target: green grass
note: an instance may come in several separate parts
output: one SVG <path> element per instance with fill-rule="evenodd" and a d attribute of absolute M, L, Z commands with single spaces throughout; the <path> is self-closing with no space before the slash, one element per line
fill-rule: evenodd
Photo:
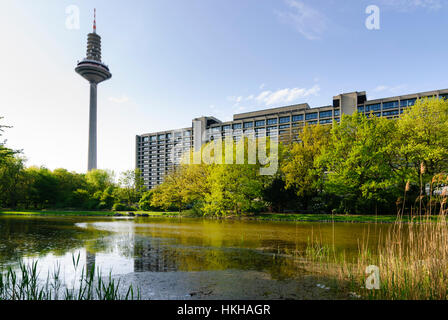
<path fill-rule="evenodd" d="M 396 215 L 384 215 L 379 216 L 371 215 L 342 215 L 320 214 L 283 214 L 273 213 L 271 214 L 260 214 L 255 217 L 259 220 L 279 220 L 283 221 L 324 222 L 365 222 L 363 223 L 372 222 L 394 223 L 397 219 Z M 404 222 L 410 220 L 408 216 L 403 217 Z"/>
<path fill-rule="evenodd" d="M 334 222 L 361 223 L 393 223 L 397 220 L 397 215 L 342 215 L 320 214 L 291 214 L 269 213 L 264 213 L 251 216 L 243 216 L 240 218 L 247 219 L 265 221 L 283 221 L 306 222 Z M 23 210 L 19 211 L 5 210 L 0 210 L 0 215 L 12 215 L 35 216 L 99 216 L 112 216 L 116 213 L 127 215 L 126 211 L 115 212 L 113 211 L 74 211 L 52 210 Z M 186 211 L 181 213 L 170 211 L 161 212 L 151 211 L 135 211 L 134 214 L 139 215 L 146 214 L 150 217 L 179 218 L 177 217 L 199 218 Z M 410 216 L 403 216 L 403 221 L 406 222 L 410 221 Z M 239 219 L 238 215 L 233 217 L 227 217 L 230 219 Z"/>
<path fill-rule="evenodd" d="M 317 237 L 310 240 L 303 256 L 299 252 L 296 256 L 310 262 L 308 269 L 319 277 L 332 278 L 338 290 L 348 289 L 362 299 L 377 300 L 448 300 L 448 255 L 447 210 L 442 206 L 439 215 L 428 216 L 423 214 L 404 225 L 397 221 L 384 238 L 380 237 L 376 248 L 370 247 L 367 238 L 363 238 L 358 245 L 358 254 L 353 257 L 346 255 L 344 251 L 337 253 L 335 243 L 325 243 Z M 366 267 L 371 265 L 379 267 L 380 287 L 375 290 L 370 290 L 365 287 L 367 278 Z"/>
<path fill-rule="evenodd" d="M 81 211 L 47 210 L 22 210 L 18 211 L 10 210 L 0 210 L 0 215 L 33 216 L 95 216 L 114 216 L 117 212 L 126 216 L 128 211 Z M 179 212 L 155 212 L 135 211 L 134 214 L 139 215 L 143 214 L 147 214 L 152 217 L 164 217 L 179 216 Z"/>
<path fill-rule="evenodd" d="M 116 212 L 108 211 L 74 211 L 52 210 L 23 210 L 19 211 L 7 210 L 0 210 L 0 215 L 14 215 L 45 216 L 113 216 Z"/>
<path fill-rule="evenodd" d="M 170 211 L 165 212 L 147 211 L 134 211 L 136 212 L 132 212 L 137 215 L 146 214 L 150 216 L 151 217 L 171 217 L 186 216 L 182 213 L 176 212 L 168 212 Z M 126 212 L 117 212 L 123 214 L 127 215 L 127 210 Z"/>

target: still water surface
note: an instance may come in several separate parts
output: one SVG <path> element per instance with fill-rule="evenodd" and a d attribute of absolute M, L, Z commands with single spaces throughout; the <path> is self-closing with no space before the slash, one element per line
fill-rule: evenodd
<path fill-rule="evenodd" d="M 141 287 L 143 298 L 152 299 L 273 299 L 330 298 L 327 293 L 315 292 L 315 282 L 303 282 L 304 270 L 293 256 L 295 252 L 303 252 L 312 237 L 333 246 L 340 251 L 344 251 L 349 255 L 357 253 L 358 243 L 367 241 L 372 248 L 376 247 L 379 238 L 390 230 L 391 226 L 386 224 L 314 223 L 239 221 L 224 221 L 193 219 L 66 217 L 34 217 L 0 216 L 0 267 L 16 266 L 20 260 L 27 262 L 38 260 L 39 271 L 45 276 L 59 264 L 66 280 L 70 282 L 73 277 L 72 255 L 80 255 L 80 263 L 88 268 L 95 264 L 105 274 L 111 273 L 122 280 L 123 284 L 136 284 Z"/>

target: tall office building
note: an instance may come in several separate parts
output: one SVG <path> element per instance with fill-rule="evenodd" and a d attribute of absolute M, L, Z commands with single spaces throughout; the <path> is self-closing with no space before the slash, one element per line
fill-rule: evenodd
<path fill-rule="evenodd" d="M 233 115 L 233 121 L 223 122 L 213 117 L 194 118 L 192 122 L 201 124 L 201 137 L 194 137 L 194 124 L 190 127 L 180 129 L 149 133 L 136 136 L 136 168 L 141 170 L 145 185 L 149 188 L 153 188 L 162 182 L 165 175 L 180 163 L 182 154 L 191 150 L 194 139 L 200 138 L 201 143 L 205 143 L 217 137 L 225 137 L 232 134 L 234 141 L 238 141 L 246 133 L 250 132 L 257 137 L 270 136 L 277 136 L 280 142 L 295 141 L 301 128 L 306 124 L 330 124 L 334 121 L 339 122 L 342 114 L 352 114 L 356 112 L 391 119 L 398 118 L 406 108 L 414 105 L 417 99 L 425 97 L 448 98 L 448 89 L 440 90 L 372 100 L 367 100 L 366 91 L 340 94 L 333 97 L 333 104 L 312 109 L 307 103 L 238 114 Z"/>
<path fill-rule="evenodd" d="M 97 168 L 97 85 L 102 82 L 107 80 L 112 77 L 108 67 L 101 60 L 101 37 L 96 32 L 96 8 L 94 12 L 93 32 L 88 34 L 87 49 L 86 58 L 77 64 L 75 71 L 90 82 L 90 99 L 89 122 L 88 162 L 88 171 L 90 171 Z"/>

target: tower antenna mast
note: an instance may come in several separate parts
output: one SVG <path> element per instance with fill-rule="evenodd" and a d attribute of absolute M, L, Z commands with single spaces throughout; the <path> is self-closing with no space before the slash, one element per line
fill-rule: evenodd
<path fill-rule="evenodd" d="M 93 33 L 96 33 L 96 7 L 94 10 L 94 14 L 93 29 Z"/>
<path fill-rule="evenodd" d="M 88 155 L 88 172 L 97 168 L 97 90 L 98 84 L 111 78 L 112 76 L 108 66 L 103 63 L 101 59 L 101 37 L 96 32 L 96 9 L 94 9 L 93 32 L 88 34 L 87 39 L 87 47 L 86 58 L 77 64 L 75 71 L 90 83 L 90 96 L 89 119 L 89 132 Z"/>

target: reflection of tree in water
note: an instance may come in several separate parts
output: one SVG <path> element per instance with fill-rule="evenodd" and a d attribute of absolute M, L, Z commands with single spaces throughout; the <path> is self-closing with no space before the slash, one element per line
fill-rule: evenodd
<path fill-rule="evenodd" d="M 183 271 L 204 271 L 227 270 L 241 270 L 266 272 L 270 274 L 272 278 L 279 279 L 289 277 L 297 273 L 297 264 L 288 256 L 274 256 L 270 253 L 264 253 L 253 249 L 231 248 L 201 247 L 195 247 L 163 242 L 159 239 L 143 237 L 136 237 L 134 243 L 134 272 L 143 272 L 147 271 L 156 272 Z"/>
<path fill-rule="evenodd" d="M 83 247 L 86 241 L 96 239 L 109 233 L 102 231 L 82 228 L 75 225 L 77 221 L 66 217 L 59 219 L 55 218 L 41 217 L 0 217 L 0 264 L 17 263 L 23 256 L 32 255 L 37 255 L 42 256 L 51 253 L 55 255 L 60 256 L 75 249 Z"/>

